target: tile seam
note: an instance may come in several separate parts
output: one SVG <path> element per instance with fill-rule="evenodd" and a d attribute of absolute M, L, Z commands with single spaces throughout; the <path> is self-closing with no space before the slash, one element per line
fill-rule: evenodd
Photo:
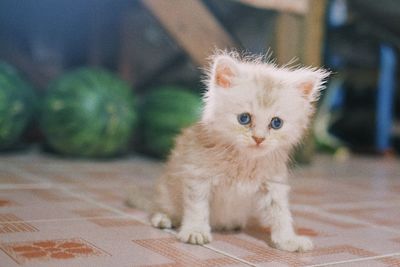
<path fill-rule="evenodd" d="M 116 219 L 129 218 L 125 215 L 123 216 L 121 215 L 117 215 L 113 216 L 100 216 L 86 217 L 88 216 L 82 217 L 64 218 L 44 219 L 27 220 L 23 219 L 24 220 L 8 221 L 0 221 L 0 226 L 1 224 L 10 223 L 40 223 L 45 222 L 43 223 L 49 222 L 53 222 L 72 221 L 78 221 L 90 219 Z"/>

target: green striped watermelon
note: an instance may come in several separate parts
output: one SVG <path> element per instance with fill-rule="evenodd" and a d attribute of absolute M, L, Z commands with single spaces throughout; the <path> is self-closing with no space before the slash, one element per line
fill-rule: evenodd
<path fill-rule="evenodd" d="M 166 157 L 174 144 L 174 140 L 176 136 L 184 128 L 191 125 L 199 119 L 201 112 L 202 103 L 200 97 L 183 88 L 175 86 L 163 86 L 153 90 L 145 97 L 142 108 L 141 117 L 141 121 L 142 135 L 144 150 L 150 154 L 162 158 Z"/>
<path fill-rule="evenodd" d="M 120 153 L 126 150 L 136 123 L 135 101 L 132 92 L 126 83 L 107 71 L 90 68 L 82 68 L 66 74 L 51 84 L 44 99 L 41 121 L 41 126 L 49 144 L 54 150 L 67 155 L 93 157 L 109 157 Z"/>
<path fill-rule="evenodd" d="M 15 68 L 4 62 L 0 62 L 0 149 L 5 149 L 9 148 L 17 142 L 29 122 L 33 112 L 34 102 L 34 93 L 31 87 L 20 77 Z"/>

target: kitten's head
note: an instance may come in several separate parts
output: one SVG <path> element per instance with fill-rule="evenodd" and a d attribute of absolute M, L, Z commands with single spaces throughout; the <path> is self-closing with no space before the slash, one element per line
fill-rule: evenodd
<path fill-rule="evenodd" d="M 272 64 L 264 63 L 260 60 L 242 59 L 235 55 L 229 54 L 222 54 L 214 57 L 212 65 L 207 82 L 208 90 L 205 96 L 205 106 L 202 120 L 220 140 L 239 149 L 244 152 L 249 152 L 253 155 L 263 155 L 280 149 L 287 151 L 298 143 L 309 123 L 310 118 L 314 111 L 314 103 L 318 98 L 328 72 L 321 69 L 302 68 L 298 69 L 284 68 L 279 68 Z"/>

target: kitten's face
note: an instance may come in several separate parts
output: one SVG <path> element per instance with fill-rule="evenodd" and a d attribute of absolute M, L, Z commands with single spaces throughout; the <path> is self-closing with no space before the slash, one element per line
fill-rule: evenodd
<path fill-rule="evenodd" d="M 321 71 L 280 69 L 265 64 L 243 63 L 226 56 L 220 56 L 215 62 L 206 99 L 206 103 L 203 120 L 218 133 L 219 137 L 224 141 L 237 148 L 252 155 L 260 156 L 279 149 L 288 150 L 298 142 L 307 126 L 313 111 L 311 102 L 315 101 L 322 81 L 326 74 Z"/>

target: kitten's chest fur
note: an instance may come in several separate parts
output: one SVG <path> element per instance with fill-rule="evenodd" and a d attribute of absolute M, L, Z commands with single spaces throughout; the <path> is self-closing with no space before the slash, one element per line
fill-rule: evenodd
<path fill-rule="evenodd" d="M 232 229 L 238 226 L 244 226 L 257 205 L 261 196 L 270 191 L 268 184 L 272 179 L 282 183 L 286 176 L 281 174 L 285 173 L 286 169 L 284 160 L 276 155 L 257 157 L 252 156 L 239 151 L 232 146 L 223 142 L 206 129 L 205 125 L 197 124 L 186 129 L 176 140 L 176 146 L 168 162 L 165 176 L 160 180 L 159 193 L 164 212 L 172 214 L 179 219 L 182 215 L 183 188 L 189 183 L 192 188 L 200 187 L 204 184 L 209 184 L 210 223 L 213 228 L 224 228 Z M 164 205 L 171 202 L 172 205 Z"/>
<path fill-rule="evenodd" d="M 222 186 L 221 184 L 214 186 L 211 193 L 210 202 L 210 225 L 215 229 L 232 230 L 239 227 L 244 227 L 257 206 L 259 193 L 258 187 L 245 182 L 246 183 L 237 183 L 229 185 L 226 184 Z"/>
<path fill-rule="evenodd" d="M 220 229 L 231 230 L 245 226 L 257 207 L 260 199 L 269 189 L 266 181 L 274 179 L 274 170 L 268 168 L 268 164 L 264 160 L 254 159 L 246 159 L 240 155 L 230 154 L 230 158 L 222 163 L 216 165 L 214 170 L 216 175 L 211 178 L 210 211 L 210 223 L 214 229 Z"/>

